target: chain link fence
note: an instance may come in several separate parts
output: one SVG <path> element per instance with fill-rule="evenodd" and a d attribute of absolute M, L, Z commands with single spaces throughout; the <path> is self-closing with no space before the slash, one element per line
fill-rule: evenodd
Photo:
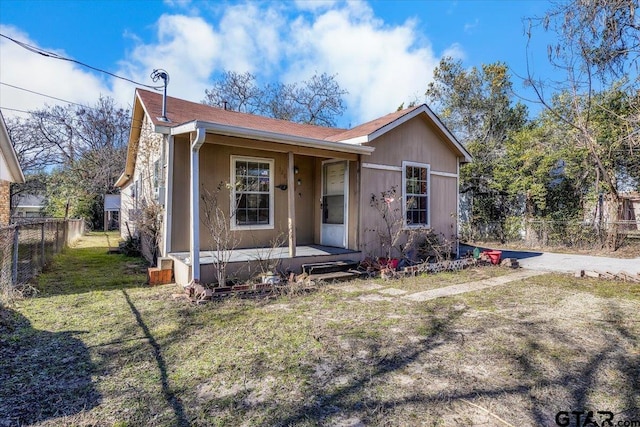
<path fill-rule="evenodd" d="M 640 222 L 634 221 L 626 221 L 604 222 L 597 224 L 579 221 L 526 220 L 522 218 L 513 217 L 507 219 L 504 223 L 496 222 L 477 222 L 473 223 L 467 222 L 461 224 L 461 240 L 467 242 L 490 242 L 513 243 L 532 248 L 549 247 L 566 247 L 580 249 L 594 249 L 602 246 L 606 239 L 611 233 L 615 233 L 620 241 L 630 238 L 640 238 Z"/>
<path fill-rule="evenodd" d="M 78 219 L 38 219 L 23 222 L 0 228 L 0 292 L 6 294 L 16 287 L 27 283 L 44 268 L 47 263 L 51 261 L 54 255 L 72 243 L 84 233 L 84 220 Z"/>

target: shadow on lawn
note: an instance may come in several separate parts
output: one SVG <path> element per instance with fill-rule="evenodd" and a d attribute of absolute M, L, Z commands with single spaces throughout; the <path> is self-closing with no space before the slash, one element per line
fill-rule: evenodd
<path fill-rule="evenodd" d="M 489 317 L 472 329 L 461 332 L 458 322 L 468 309 L 439 308 L 437 302 L 424 305 L 428 314 L 420 319 L 422 330 L 427 331 L 419 341 L 407 343 L 390 350 L 383 343 L 373 338 L 365 343 L 370 356 L 364 361 L 354 361 L 359 357 L 334 355 L 337 369 L 327 373 L 327 378 L 310 375 L 311 381 L 305 384 L 304 399 L 251 399 L 251 390 L 241 390 L 207 402 L 207 406 L 250 416 L 257 411 L 263 414 L 261 425 L 285 426 L 294 425 L 322 425 L 334 423 L 337 417 L 349 421 L 346 425 L 394 425 L 405 423 L 396 418 L 403 407 L 414 406 L 409 412 L 436 418 L 476 411 L 469 402 L 500 408 L 502 418 L 517 425 L 555 425 L 555 416 L 560 411 L 610 411 L 615 408 L 594 407 L 593 394 L 608 390 L 621 396 L 624 407 L 614 414 L 614 422 L 640 419 L 638 406 L 640 385 L 640 357 L 627 349 L 640 346 L 640 339 L 620 322 L 622 311 L 615 305 L 606 308 L 602 322 L 611 326 L 592 332 L 606 338 L 607 345 L 596 347 L 585 337 L 568 333 L 553 321 L 515 319 L 512 334 L 519 345 L 487 355 L 490 364 L 511 370 L 511 378 L 482 381 L 482 374 L 475 375 L 473 363 L 464 367 L 461 360 L 444 356 L 453 345 L 453 352 L 465 352 L 465 338 L 502 325 L 495 324 L 495 317 Z M 406 393 L 391 392 L 387 395 L 378 391 L 389 386 L 390 374 L 402 374 L 422 365 L 424 381 L 449 385 L 437 391 L 421 388 L 408 389 Z M 262 355 L 257 355 L 250 376 L 257 378 L 268 376 L 270 368 L 262 362 Z M 622 388 L 613 390 L 603 377 L 610 368 L 621 373 Z M 577 352 L 565 360 L 548 347 L 550 341 L 564 345 L 563 351 Z M 506 335 L 498 345 L 510 345 L 511 339 Z M 484 414 L 492 423 L 499 424 L 493 414 Z M 552 395 L 540 397 L 541 390 L 548 390 Z M 335 382 L 336 376 L 349 379 L 340 383 Z M 581 354 L 587 355 L 583 358 L 572 358 Z M 475 346 L 475 340 L 467 345 Z"/>
<path fill-rule="evenodd" d="M 160 373 L 162 390 L 163 396 L 173 411 L 176 419 L 176 425 L 181 427 L 191 425 L 186 417 L 182 403 L 172 390 L 169 385 L 166 363 L 162 355 L 161 348 L 150 331 L 148 327 L 142 318 L 141 314 L 131 300 L 126 290 L 121 290 L 132 312 L 136 319 L 137 323 L 142 330 L 151 347 Z"/>
<path fill-rule="evenodd" d="M 15 311 L 0 307 L 0 426 L 21 426 L 54 418 L 76 414 L 82 411 L 91 409 L 99 404 L 100 396 L 94 387 L 91 377 L 94 368 L 88 351 L 83 342 L 73 336 L 83 332 L 70 331 L 55 333 L 34 329 L 27 318 Z"/>

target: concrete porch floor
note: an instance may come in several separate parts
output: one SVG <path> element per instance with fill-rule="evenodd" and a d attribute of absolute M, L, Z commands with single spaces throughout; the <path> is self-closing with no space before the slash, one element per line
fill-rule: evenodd
<path fill-rule="evenodd" d="M 230 252 L 229 263 L 263 260 L 270 259 L 290 259 L 288 247 L 279 247 L 277 248 L 252 248 L 236 249 Z M 352 254 L 358 253 L 358 251 L 348 249 L 317 245 L 296 246 L 296 254 L 295 258 L 304 257 L 313 257 L 337 255 Z M 200 264 L 205 265 L 214 263 L 216 255 L 214 251 L 200 251 Z M 177 252 L 168 254 L 172 257 L 188 265 L 192 264 L 190 258 L 190 252 Z"/>
<path fill-rule="evenodd" d="M 296 257 L 290 257 L 288 247 L 270 248 L 250 248 L 236 249 L 227 253 L 229 257 L 227 264 L 228 275 L 243 279 L 247 279 L 256 275 L 268 260 L 277 261 L 277 270 L 283 272 L 288 270 L 297 274 L 302 272 L 302 265 L 322 262 L 339 261 L 360 261 L 362 253 L 354 250 L 318 245 L 304 245 L 296 247 Z M 174 276 L 176 284 L 187 285 L 191 279 L 191 261 L 189 252 L 176 252 L 168 254 L 174 261 Z M 201 283 L 213 283 L 215 276 L 215 251 L 200 251 L 200 275 Z"/>

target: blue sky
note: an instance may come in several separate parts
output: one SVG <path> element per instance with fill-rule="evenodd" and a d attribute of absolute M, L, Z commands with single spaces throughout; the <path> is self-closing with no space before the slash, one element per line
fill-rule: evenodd
<path fill-rule="evenodd" d="M 526 42 L 522 18 L 542 15 L 551 5 L 546 1 L 329 1 L 251 2 L 228 1 L 212 2 L 181 0 L 144 1 L 0 0 L 0 33 L 35 46 L 146 84 L 152 84 L 149 75 L 154 68 L 165 68 L 170 76 L 169 95 L 195 101 L 204 99 L 204 91 L 223 69 L 253 72 L 260 80 L 291 82 L 306 80 L 316 72 L 334 74 L 342 87 L 350 93 L 346 97 L 347 111 L 338 124 L 343 127 L 358 124 L 395 110 L 403 102 L 420 101 L 438 61 L 446 54 L 458 58 L 468 67 L 499 61 L 506 62 L 515 74 L 526 75 Z M 100 95 L 111 96 L 124 106 L 130 106 L 136 86 L 68 62 L 43 57 L 20 47 L 5 38 L 0 38 L 0 104 L 6 117 L 16 113 L 9 109 L 28 110 L 60 102 L 6 86 L 12 85 L 81 104 L 93 104 Z M 548 77 L 551 71 L 546 62 L 548 36 L 537 31 L 529 52 L 529 59 L 539 77 Z M 520 80 L 513 76 L 515 91 L 527 96 Z"/>

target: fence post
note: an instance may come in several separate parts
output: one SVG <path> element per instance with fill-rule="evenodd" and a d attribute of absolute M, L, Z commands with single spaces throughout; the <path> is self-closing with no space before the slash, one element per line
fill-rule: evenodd
<path fill-rule="evenodd" d="M 18 275 L 18 264 L 19 256 L 18 258 L 19 242 L 19 230 L 20 226 L 16 226 L 14 231 L 13 248 L 12 276 L 12 285 L 17 285 Z"/>
<path fill-rule="evenodd" d="M 59 243 L 59 227 L 60 223 L 59 220 L 56 220 L 56 225 L 55 244 L 55 251 L 57 254 L 60 250 Z"/>
<path fill-rule="evenodd" d="M 46 262 L 45 255 L 45 223 L 44 221 L 41 225 L 41 268 L 44 268 Z"/>

